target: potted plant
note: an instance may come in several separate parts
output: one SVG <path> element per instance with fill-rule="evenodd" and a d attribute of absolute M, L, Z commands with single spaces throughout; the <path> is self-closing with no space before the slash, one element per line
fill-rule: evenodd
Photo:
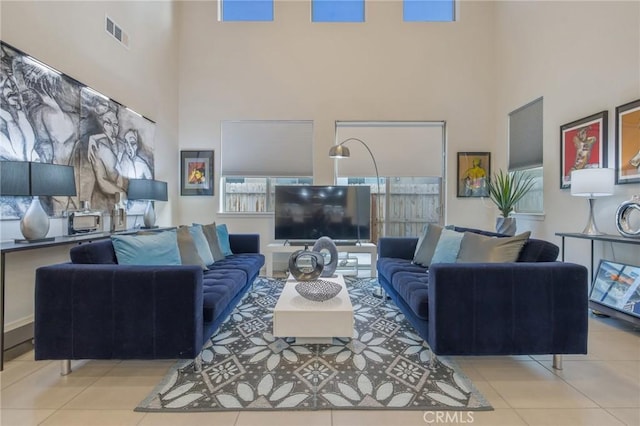
<path fill-rule="evenodd" d="M 501 213 L 501 217 L 498 217 L 496 223 L 496 232 L 514 236 L 516 229 L 516 223 L 515 218 L 509 216 L 513 210 L 516 203 L 522 199 L 532 187 L 534 183 L 533 178 L 522 172 L 504 172 L 501 169 L 488 180 L 488 186 L 489 198 L 498 208 Z"/>

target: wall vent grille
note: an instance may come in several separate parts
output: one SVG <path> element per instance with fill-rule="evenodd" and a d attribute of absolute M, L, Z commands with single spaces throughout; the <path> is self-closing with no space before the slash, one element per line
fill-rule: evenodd
<path fill-rule="evenodd" d="M 106 16 L 105 23 L 105 28 L 106 32 L 127 48 L 129 47 L 129 37 L 127 33 L 117 24 L 108 16 Z"/>

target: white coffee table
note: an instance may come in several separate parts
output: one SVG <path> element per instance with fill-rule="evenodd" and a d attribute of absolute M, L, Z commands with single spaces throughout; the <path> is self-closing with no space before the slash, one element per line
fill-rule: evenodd
<path fill-rule="evenodd" d="M 277 337 L 295 337 L 298 344 L 317 343 L 331 343 L 333 337 L 352 337 L 354 322 L 353 309 L 344 280 L 343 276 L 339 274 L 332 278 L 319 278 L 321 279 L 338 283 L 342 288 L 338 295 L 333 298 L 323 302 L 315 302 L 302 297 L 295 289 L 297 282 L 290 274 L 274 309 L 273 322 L 273 335 Z"/>

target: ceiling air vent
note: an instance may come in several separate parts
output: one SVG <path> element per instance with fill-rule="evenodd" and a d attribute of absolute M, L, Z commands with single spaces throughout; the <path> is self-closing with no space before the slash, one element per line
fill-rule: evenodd
<path fill-rule="evenodd" d="M 113 21 L 110 17 L 106 16 L 105 23 L 105 28 L 107 32 L 123 45 L 128 48 L 129 46 L 129 38 L 127 33 L 117 24 Z"/>

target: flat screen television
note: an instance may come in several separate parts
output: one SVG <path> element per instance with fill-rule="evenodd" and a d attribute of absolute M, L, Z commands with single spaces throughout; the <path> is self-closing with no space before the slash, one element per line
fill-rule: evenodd
<path fill-rule="evenodd" d="M 346 242 L 354 241 L 367 241 L 371 239 L 370 188 L 366 186 L 299 186 L 277 185 L 275 189 L 275 239 L 279 240 L 300 241 L 313 241 L 323 236 L 327 236 L 333 239 Z"/>

